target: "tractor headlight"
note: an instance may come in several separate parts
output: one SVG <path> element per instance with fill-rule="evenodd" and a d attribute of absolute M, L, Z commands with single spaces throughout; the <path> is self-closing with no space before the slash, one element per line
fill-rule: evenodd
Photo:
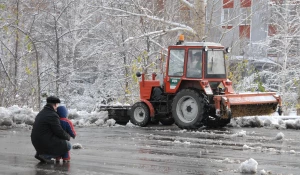
<path fill-rule="evenodd" d="M 231 51 L 231 47 L 227 47 L 225 50 L 226 53 L 230 53 Z"/>
<path fill-rule="evenodd" d="M 138 71 L 136 74 L 137 77 L 140 77 L 141 75 L 140 71 L 139 73 Z"/>

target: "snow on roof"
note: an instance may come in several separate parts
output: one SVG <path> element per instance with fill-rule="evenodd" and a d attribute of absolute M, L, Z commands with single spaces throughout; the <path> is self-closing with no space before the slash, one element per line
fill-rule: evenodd
<path fill-rule="evenodd" d="M 225 47 L 220 44 L 221 43 L 207 42 L 184 42 L 180 45 L 187 46 L 212 46 L 221 47 Z"/>

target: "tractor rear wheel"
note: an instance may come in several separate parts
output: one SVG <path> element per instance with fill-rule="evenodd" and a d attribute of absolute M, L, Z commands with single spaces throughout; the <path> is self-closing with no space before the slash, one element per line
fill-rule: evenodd
<path fill-rule="evenodd" d="M 150 113 L 148 108 L 146 104 L 142 102 L 137 102 L 132 106 L 130 114 L 130 119 L 131 123 L 132 123 L 139 126 L 143 127 L 147 125 L 149 123 L 150 119 Z"/>
<path fill-rule="evenodd" d="M 180 128 L 185 129 L 197 129 L 202 126 L 202 121 L 204 113 L 204 106 L 203 97 L 200 96 L 199 93 L 194 90 L 188 89 L 184 89 L 177 93 L 177 94 L 174 98 L 172 105 L 172 111 L 173 117 L 177 126 Z"/>

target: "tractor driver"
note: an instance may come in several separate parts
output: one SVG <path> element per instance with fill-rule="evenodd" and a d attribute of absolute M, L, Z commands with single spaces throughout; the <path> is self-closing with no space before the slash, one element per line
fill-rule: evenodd
<path fill-rule="evenodd" d="M 189 52 L 189 57 L 187 67 L 187 77 L 192 78 L 201 78 L 202 74 L 201 76 L 202 70 L 202 52 L 201 50 L 197 50 L 193 55 L 192 52 Z"/>

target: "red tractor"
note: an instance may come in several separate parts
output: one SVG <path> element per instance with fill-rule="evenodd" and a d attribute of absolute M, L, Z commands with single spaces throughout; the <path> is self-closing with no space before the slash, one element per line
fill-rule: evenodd
<path fill-rule="evenodd" d="M 210 127 L 223 127 L 230 122 L 231 117 L 238 117 L 260 115 L 264 115 L 274 113 L 278 107 L 278 112 L 281 116 L 281 98 L 274 92 L 265 92 L 247 93 L 239 94 L 234 92 L 231 81 L 226 78 L 225 54 L 231 50 L 218 43 L 206 42 L 185 42 L 182 35 L 176 45 L 169 46 L 165 72 L 163 81 L 157 80 L 155 72 L 152 76 L 152 80 L 145 80 L 145 75 L 138 73 L 136 75 L 141 78 L 140 84 L 140 101 L 135 103 L 131 108 L 124 109 L 117 118 L 128 116 L 133 124 L 140 126 L 145 126 L 150 122 L 156 123 L 159 122 L 165 125 L 170 125 L 174 123 L 179 127 L 183 129 L 196 129 L 204 125 Z M 108 110 L 110 115 L 112 110 Z"/>

